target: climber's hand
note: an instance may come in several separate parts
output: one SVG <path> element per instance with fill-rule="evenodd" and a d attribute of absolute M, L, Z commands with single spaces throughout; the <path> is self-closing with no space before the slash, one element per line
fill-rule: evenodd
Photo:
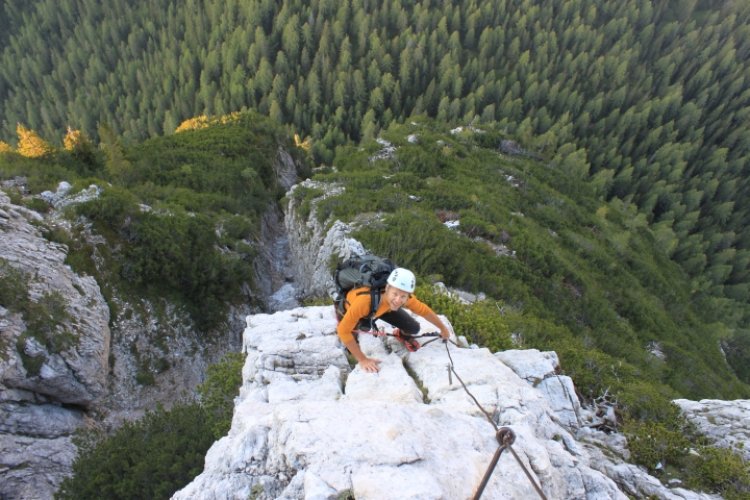
<path fill-rule="evenodd" d="M 359 361 L 359 367 L 366 372 L 373 373 L 377 373 L 380 369 L 379 365 L 381 361 L 378 359 L 368 357 L 363 359 Z"/>

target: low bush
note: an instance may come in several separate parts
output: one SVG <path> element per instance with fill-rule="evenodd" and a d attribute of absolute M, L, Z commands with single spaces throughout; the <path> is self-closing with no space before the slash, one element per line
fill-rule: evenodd
<path fill-rule="evenodd" d="M 233 409 L 233 401 L 239 391 L 243 358 L 242 354 L 229 354 L 226 358 L 209 368 L 206 380 L 199 390 L 201 397 L 201 403 L 179 403 L 170 409 L 158 408 L 139 420 L 127 423 L 110 435 L 94 431 L 82 431 L 75 440 L 79 453 L 73 465 L 73 475 L 65 479 L 55 497 L 59 500 L 97 500 L 102 498 L 121 499 L 147 498 L 152 499 L 167 499 L 201 472 L 206 451 L 216 439 L 228 431 Z"/>
<path fill-rule="evenodd" d="M 456 335 L 465 336 L 468 341 L 488 348 L 494 352 L 507 349 L 512 347 L 509 326 L 497 310 L 497 304 L 493 301 L 483 300 L 469 304 L 462 303 L 455 298 L 427 285 L 418 285 L 416 292 L 417 296 L 437 313 L 447 317 L 453 326 Z"/>
<path fill-rule="evenodd" d="M 645 466 L 651 473 L 660 477 L 673 476 L 683 478 L 686 486 L 691 489 L 717 493 L 729 500 L 746 499 L 750 497 L 750 464 L 734 451 L 705 444 L 706 438 L 698 434 L 694 428 L 680 415 L 668 421 L 648 421 L 632 419 L 626 419 L 623 432 L 627 438 L 632 462 Z"/>
<path fill-rule="evenodd" d="M 628 439 L 628 447 L 631 453 L 631 460 L 635 463 L 643 465 L 652 473 L 659 473 L 667 466 L 678 466 L 689 451 L 692 442 L 685 436 L 683 427 L 660 422 L 629 419 L 624 422 L 623 433 Z"/>
<path fill-rule="evenodd" d="M 212 420 L 211 431 L 216 440 L 227 433 L 230 428 L 234 407 L 234 400 L 242 383 L 242 370 L 245 356 L 240 353 L 230 353 L 219 363 L 212 365 L 208 368 L 206 381 L 198 387 L 201 405 L 210 416 Z"/>
<path fill-rule="evenodd" d="M 64 480 L 55 498 L 76 500 L 110 498 L 115 499 L 141 498 L 166 499 L 196 476 L 202 469 L 205 453 L 213 442 L 213 435 L 205 430 L 210 426 L 210 419 L 198 403 L 186 404 L 175 405 L 171 410 L 158 409 L 149 413 L 141 420 L 127 423 L 110 436 L 90 435 L 78 438 L 75 443 L 79 446 L 78 455 L 73 465 L 73 476 Z"/>
<path fill-rule="evenodd" d="M 23 310 L 28 301 L 28 277 L 21 271 L 10 265 L 6 259 L 0 257 L 0 304 L 12 311 L 19 312 Z"/>
<path fill-rule="evenodd" d="M 724 498 L 728 500 L 747 500 L 750 496 L 750 464 L 737 453 L 729 449 L 706 446 L 698 447 L 697 455 L 688 457 L 687 487 L 698 490 L 706 490 L 719 493 Z"/>

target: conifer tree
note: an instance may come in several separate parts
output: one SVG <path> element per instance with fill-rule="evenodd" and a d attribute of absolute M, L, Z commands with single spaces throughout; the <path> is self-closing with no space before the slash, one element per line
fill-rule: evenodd
<path fill-rule="evenodd" d="M 372 140 L 377 136 L 378 130 L 373 110 L 367 111 L 362 119 L 362 122 L 360 126 L 363 141 Z"/>
<path fill-rule="evenodd" d="M 284 116 L 278 101 L 274 97 L 271 101 L 269 111 L 269 117 L 275 122 L 280 124 L 284 122 Z"/>
<path fill-rule="evenodd" d="M 111 177 L 127 184 L 132 180 L 132 166 L 125 156 L 122 144 L 119 138 L 110 127 L 104 124 L 100 124 L 99 129 L 100 147 L 104 152 L 106 159 L 105 165 L 107 170 Z"/>
<path fill-rule="evenodd" d="M 297 1 L 207 2 L 188 0 L 184 8 L 113 1 L 117 16 L 105 16 L 104 3 L 62 0 L 31 9 L 23 0 L 6 0 L 0 25 L 0 73 L 0 106 L 4 114 L 0 138 L 10 141 L 18 121 L 48 137 L 62 129 L 68 117 L 74 117 L 82 131 L 94 136 L 100 119 L 115 124 L 125 138 L 140 139 L 172 129 L 183 117 L 253 108 L 273 114 L 301 132 L 316 137 L 316 152 L 340 141 L 356 141 L 393 121 L 418 113 L 449 120 L 501 121 L 530 140 L 525 146 L 582 174 L 589 162 L 599 192 L 640 203 L 655 221 L 670 219 L 679 238 L 715 225 L 738 234 L 738 249 L 750 248 L 747 204 L 724 205 L 727 201 L 747 199 L 750 182 L 742 181 L 750 153 L 750 136 L 747 132 L 748 98 L 749 12 L 742 2 L 712 2 L 705 0 L 606 2 L 579 0 L 541 6 L 531 1 L 445 2 L 363 2 L 319 0 L 309 5 Z M 581 156 L 556 155 L 557 145 L 574 144 Z M 706 193 L 698 207 L 691 189 Z"/>
<path fill-rule="evenodd" d="M 296 61 L 299 56 L 300 44 L 299 25 L 299 19 L 296 14 L 291 16 L 284 26 L 281 38 L 283 51 L 287 54 L 290 60 Z"/>

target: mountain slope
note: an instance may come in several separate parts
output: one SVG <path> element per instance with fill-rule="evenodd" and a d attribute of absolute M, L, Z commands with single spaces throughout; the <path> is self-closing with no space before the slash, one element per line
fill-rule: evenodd
<path fill-rule="evenodd" d="M 0 152 L 0 431 L 0 498 L 52 498 L 76 457 L 75 433 L 88 429 L 86 451 L 110 432 L 160 407 L 159 419 L 168 420 L 165 410 L 195 397 L 196 387 L 205 381 L 208 367 L 226 353 L 239 350 L 245 315 L 264 306 L 272 284 L 279 279 L 271 270 L 275 255 L 267 250 L 276 243 L 267 233 L 278 210 L 277 197 L 305 171 L 305 161 L 266 119 L 249 114 L 220 124 L 126 147 L 119 140 L 104 140 L 100 148 L 57 150 L 42 158 L 28 158 L 16 152 Z M 178 448 L 182 438 L 191 445 L 180 450 L 186 454 L 149 487 L 164 490 L 190 472 L 179 468 L 193 461 L 199 464 L 205 447 L 194 456 L 188 450 L 210 445 L 210 419 L 199 419 L 196 402 L 173 427 L 201 436 L 162 437 Z M 105 467 L 111 464 L 97 457 L 92 462 Z M 122 461 L 134 465 L 132 455 Z M 129 474 L 118 469 L 118 478 Z"/>
<path fill-rule="evenodd" d="M 416 270 L 422 285 L 417 293 L 450 319 L 459 334 L 494 351 L 516 347 L 558 351 L 563 372 L 573 378 L 586 403 L 603 401 L 613 411 L 612 426 L 635 422 L 635 430 L 661 428 L 669 439 L 684 434 L 671 401 L 676 395 L 746 396 L 748 387 L 734 377 L 722 356 L 718 343 L 729 329 L 700 307 L 683 272 L 663 252 L 647 222 L 631 205 L 604 201 L 570 175 L 576 171 L 576 154 L 564 163 L 543 161 L 516 144 L 494 127 L 449 130 L 445 124 L 416 120 L 386 130 L 380 140 L 340 150 L 334 167 L 326 167 L 288 192 L 286 226 L 295 269 L 283 278 L 293 277 L 301 295 L 326 299 L 332 268 L 353 233 L 368 247 Z M 189 368 L 191 377 L 200 377 L 193 358 L 184 357 L 184 347 L 209 332 L 190 321 L 204 312 L 223 318 L 219 306 L 263 304 L 262 291 L 249 297 L 247 287 L 238 285 L 249 269 L 230 275 L 205 264 L 245 265 L 252 257 L 259 271 L 269 275 L 279 264 L 258 243 L 264 233 L 258 222 L 269 223 L 263 214 L 306 167 L 301 149 L 282 154 L 291 143 L 274 124 L 251 113 L 214 119 L 207 128 L 127 146 L 111 135 L 81 158 L 78 151 L 56 151 L 35 160 L 13 152 L 0 153 L 0 170 L 14 201 L 67 219 L 64 224 L 45 227 L 45 236 L 68 247 L 67 262 L 76 272 L 96 276 L 110 309 L 124 363 L 114 360 L 120 394 L 134 387 L 142 394 L 153 394 L 149 383 L 176 376 L 173 361 Z M 69 177 L 80 188 L 90 184 L 93 174 L 104 189 L 90 188 L 100 198 L 87 198 L 59 213 L 51 210 L 60 193 L 41 193 Z M 434 291 L 431 284 L 439 281 L 486 298 L 467 306 Z M 223 349 L 232 346 L 231 332 L 221 328 Z M 122 286 L 128 298 L 121 302 L 110 287 Z M 275 357 L 268 362 L 283 365 L 287 361 Z M 649 455 L 643 465 L 657 467 Z M 4 347 L 19 349 L 13 341 Z"/>
<path fill-rule="evenodd" d="M 660 249 L 653 232 L 631 206 L 596 199 L 582 184 L 569 181 L 558 165 L 501 153 L 497 148 L 502 137 L 491 129 L 449 133 L 444 126 L 430 121 L 417 121 L 392 128 L 382 134 L 391 143 L 368 143 L 359 148 L 341 149 L 334 169 L 313 178 L 324 183 L 320 188 L 300 186 L 290 195 L 302 216 L 314 207 L 314 218 L 325 227 L 337 219 L 354 223 L 354 236 L 371 250 L 384 255 L 428 278 L 438 279 L 455 288 L 484 293 L 497 304 L 485 313 L 496 318 L 494 332 L 484 333 L 470 315 L 458 325 L 472 341 L 502 349 L 513 345 L 557 351 L 565 368 L 588 398 L 610 387 L 627 388 L 635 394 L 643 391 L 640 380 L 658 381 L 688 397 L 708 397 L 718 391 L 730 398 L 748 394 L 748 386 L 735 378 L 718 345 L 728 330 L 690 294 L 690 279 Z M 668 396 L 670 391 L 663 385 L 656 391 Z M 326 183 L 339 188 L 327 193 Z"/>
<path fill-rule="evenodd" d="M 183 119 L 253 108 L 311 138 L 316 159 L 330 163 L 337 145 L 376 137 L 379 129 L 421 113 L 448 122 L 497 121 L 526 147 L 561 162 L 575 153 L 570 163 L 577 175 L 593 177 L 601 195 L 635 204 L 657 231 L 657 240 L 686 270 L 717 314 L 746 329 L 750 315 L 745 306 L 750 296 L 750 245 L 747 168 L 750 155 L 749 105 L 750 9 L 745 2 L 714 2 L 705 0 L 600 2 L 592 0 L 546 3 L 532 1 L 445 2 L 438 7 L 427 2 L 343 2 L 287 0 L 283 2 L 194 0 L 179 5 L 163 0 L 145 3 L 44 0 L 27 7 L 18 2 L 5 2 L 7 32 L 0 60 L 0 100 L 3 111 L 2 137 L 10 142 L 17 123 L 25 124 L 51 138 L 70 124 L 94 136 L 99 124 L 107 123 L 131 141 L 171 133 Z"/>

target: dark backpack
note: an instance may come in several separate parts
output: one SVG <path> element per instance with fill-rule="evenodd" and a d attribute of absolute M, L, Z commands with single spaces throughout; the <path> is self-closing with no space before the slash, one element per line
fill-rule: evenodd
<path fill-rule="evenodd" d="M 380 295 L 386 284 L 389 275 L 397 267 L 388 259 L 370 254 L 349 259 L 339 264 L 334 275 L 336 290 L 335 304 L 337 316 L 340 321 L 347 309 L 346 295 L 351 289 L 362 287 L 369 287 L 370 291 L 361 293 L 371 293 L 371 304 L 370 319 L 378 307 L 380 300 Z"/>

